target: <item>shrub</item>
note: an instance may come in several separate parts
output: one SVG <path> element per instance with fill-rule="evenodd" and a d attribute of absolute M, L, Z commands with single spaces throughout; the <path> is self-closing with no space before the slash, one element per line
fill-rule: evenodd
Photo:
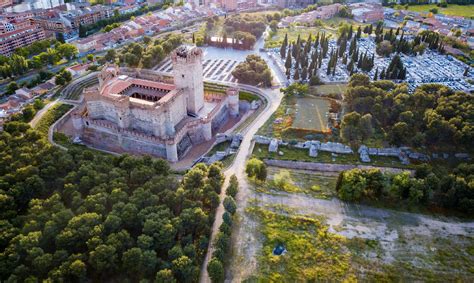
<path fill-rule="evenodd" d="M 212 282 L 222 282 L 224 279 L 224 270 L 222 262 L 220 261 L 216 258 L 212 258 L 207 267 L 207 270 L 211 279 Z"/>
<path fill-rule="evenodd" d="M 223 204 L 226 211 L 230 213 L 230 214 L 234 214 L 236 211 L 237 207 L 235 201 L 231 196 L 227 196 L 224 200 Z"/>
<path fill-rule="evenodd" d="M 226 190 L 226 195 L 235 198 L 238 192 L 238 182 L 237 178 L 234 173 L 230 178 L 229 185 Z"/>
<path fill-rule="evenodd" d="M 248 162 L 246 166 L 246 172 L 249 177 L 254 177 L 259 180 L 263 181 L 266 179 L 267 173 L 266 167 L 264 163 L 264 162 L 256 158 L 251 158 Z"/>
<path fill-rule="evenodd" d="M 223 218 L 223 222 L 230 226 L 232 226 L 233 221 L 232 219 L 232 215 L 228 212 L 227 211 L 225 212 L 224 213 L 222 217 Z"/>
<path fill-rule="evenodd" d="M 230 236 L 221 232 L 220 231 L 217 235 L 216 240 L 216 248 L 222 249 L 223 251 L 227 251 L 229 247 L 230 241 Z"/>

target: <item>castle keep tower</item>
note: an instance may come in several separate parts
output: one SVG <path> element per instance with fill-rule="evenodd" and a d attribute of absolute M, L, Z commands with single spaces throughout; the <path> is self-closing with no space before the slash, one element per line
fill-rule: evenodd
<path fill-rule="evenodd" d="M 173 51 L 171 56 L 173 64 L 174 83 L 178 89 L 183 89 L 187 97 L 187 112 L 197 114 L 202 108 L 204 104 L 203 68 L 202 67 L 202 50 L 195 46 L 182 46 Z"/>

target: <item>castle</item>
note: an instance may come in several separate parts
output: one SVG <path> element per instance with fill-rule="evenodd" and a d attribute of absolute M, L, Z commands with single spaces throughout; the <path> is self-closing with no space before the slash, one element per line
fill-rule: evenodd
<path fill-rule="evenodd" d="M 182 158 L 193 145 L 211 140 L 216 131 L 227 121 L 228 117 L 239 115 L 239 90 L 232 88 L 227 89 L 224 95 L 205 95 L 204 90 L 202 60 L 202 50 L 194 46 L 186 46 L 182 45 L 171 53 L 173 65 L 173 82 L 168 81 L 151 71 L 125 68 L 120 68 L 115 65 L 106 65 L 99 74 L 99 85 L 84 90 L 84 102 L 72 115 L 72 122 L 76 133 L 85 143 L 97 148 L 118 152 L 126 152 L 151 155 L 164 158 L 171 162 L 175 162 Z"/>

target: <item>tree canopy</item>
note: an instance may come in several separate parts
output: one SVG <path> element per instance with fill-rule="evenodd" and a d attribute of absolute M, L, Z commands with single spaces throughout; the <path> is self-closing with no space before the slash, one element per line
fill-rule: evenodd
<path fill-rule="evenodd" d="M 417 169 L 413 177 L 407 172 L 395 174 L 385 174 L 377 169 L 368 170 L 354 169 L 342 172 L 339 177 L 336 189 L 339 197 L 344 200 L 350 201 L 365 202 L 380 201 L 387 204 L 394 203 L 398 208 L 400 205 L 411 206 L 415 205 L 428 208 L 433 207 L 442 208 L 461 212 L 471 216 L 474 211 L 474 164 L 461 163 L 451 173 L 443 172 L 435 172 L 427 165 L 420 165 Z"/>
<path fill-rule="evenodd" d="M 426 84 L 419 87 L 412 93 L 408 92 L 407 84 L 396 84 L 390 81 L 383 80 L 371 82 L 368 76 L 361 74 L 356 74 L 351 77 L 344 99 L 347 104 L 347 115 L 362 117 L 369 113 L 372 117 L 374 131 L 385 133 L 385 137 L 390 143 L 398 146 L 403 145 L 418 147 L 424 146 L 437 147 L 455 147 L 458 152 L 462 150 L 471 151 L 474 134 L 474 120 L 471 110 L 474 106 L 471 95 L 464 92 L 457 92 L 445 86 L 438 84 Z M 347 133 L 346 137 L 342 137 L 348 141 L 361 139 L 359 135 L 348 135 L 353 131 L 345 126 L 353 127 L 356 123 L 348 123 L 349 118 L 343 117 L 342 121 L 341 134 Z"/>
<path fill-rule="evenodd" d="M 163 281 L 196 282 L 206 249 L 214 212 L 219 202 L 217 193 L 222 185 L 223 177 L 220 164 L 208 166 L 200 164 L 191 169 L 180 181 L 172 175 L 166 161 L 149 157 L 111 156 L 80 149 L 71 149 L 65 152 L 48 144 L 41 135 L 26 124 L 18 122 L 6 123 L 0 135 L 0 198 L 1 205 L 0 280 L 23 281 L 27 280 L 82 281 L 87 278 L 93 281 L 116 280 L 128 280 L 136 282 L 143 279 Z"/>
<path fill-rule="evenodd" d="M 231 74 L 238 79 L 240 83 L 248 84 L 253 85 L 258 85 L 260 84 L 266 87 L 270 87 L 272 83 L 272 75 L 270 70 L 264 59 L 256 55 L 248 55 L 245 61 L 238 64 Z"/>

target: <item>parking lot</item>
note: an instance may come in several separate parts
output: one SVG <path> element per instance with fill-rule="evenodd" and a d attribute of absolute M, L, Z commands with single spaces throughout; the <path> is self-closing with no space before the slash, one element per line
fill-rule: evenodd
<path fill-rule="evenodd" d="M 204 59 L 203 64 L 203 74 L 204 78 L 210 80 L 214 80 L 228 82 L 236 82 L 236 80 L 231 74 L 234 68 L 237 66 L 238 62 L 237 60 L 229 59 Z M 166 73 L 172 73 L 172 64 L 171 59 L 167 59 L 156 67 L 155 70 Z"/>

